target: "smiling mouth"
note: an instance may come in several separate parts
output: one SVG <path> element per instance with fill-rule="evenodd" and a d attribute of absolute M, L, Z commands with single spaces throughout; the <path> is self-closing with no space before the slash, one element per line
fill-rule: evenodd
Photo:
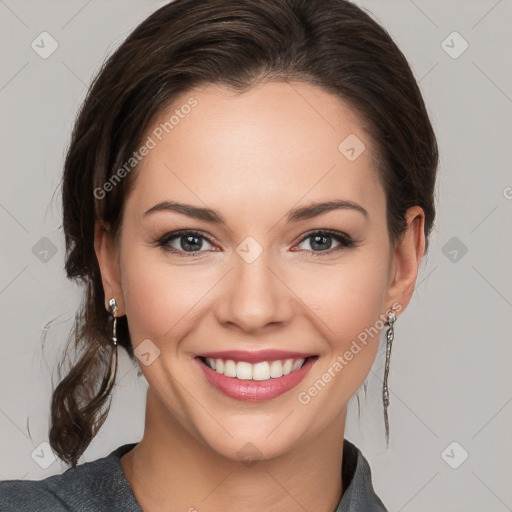
<path fill-rule="evenodd" d="M 244 361 L 236 361 L 229 359 L 212 358 L 208 357 L 198 356 L 198 359 L 207 367 L 219 374 L 239 380 L 250 381 L 265 381 L 273 379 L 277 379 L 295 372 L 299 370 L 311 359 L 317 359 L 319 356 L 311 356 L 304 358 L 293 358 L 279 360 L 263 361 L 254 364 Z"/>

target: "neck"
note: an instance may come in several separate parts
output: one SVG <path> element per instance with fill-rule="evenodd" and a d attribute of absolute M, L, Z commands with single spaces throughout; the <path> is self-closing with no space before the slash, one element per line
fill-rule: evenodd
<path fill-rule="evenodd" d="M 145 512 L 182 510 L 192 512 L 238 512 L 242 507 L 245 512 L 254 512 L 263 510 L 291 512 L 309 510 L 321 512 L 334 512 L 343 493 L 341 475 L 343 442 L 346 411 L 318 436 L 295 444 L 288 452 L 269 460 L 260 460 L 253 462 L 241 462 L 224 457 L 201 442 L 168 413 L 149 387 L 147 397 L 145 430 L 143 438 L 133 449 L 121 458 L 121 466 L 138 502 Z"/>

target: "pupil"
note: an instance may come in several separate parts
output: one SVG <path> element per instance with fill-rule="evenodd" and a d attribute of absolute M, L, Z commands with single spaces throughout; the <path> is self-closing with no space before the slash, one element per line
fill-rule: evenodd
<path fill-rule="evenodd" d="M 322 244 L 327 244 L 327 240 L 331 239 L 329 238 L 331 237 L 322 235 L 317 235 L 313 237 L 312 248 L 315 249 L 324 250 L 330 248 L 328 247 L 322 247 Z M 321 243 L 316 241 L 321 240 Z"/>
<path fill-rule="evenodd" d="M 183 242 L 184 238 L 186 240 L 185 244 L 188 244 L 190 250 L 193 251 L 199 251 L 200 249 L 201 244 L 198 237 L 197 237 L 193 235 L 186 235 L 188 236 L 183 236 L 182 235 L 181 240 Z M 182 243 L 181 246 L 182 244 L 182 249 L 186 249 L 185 245 Z M 195 242 L 189 243 L 191 239 L 197 241 Z"/>

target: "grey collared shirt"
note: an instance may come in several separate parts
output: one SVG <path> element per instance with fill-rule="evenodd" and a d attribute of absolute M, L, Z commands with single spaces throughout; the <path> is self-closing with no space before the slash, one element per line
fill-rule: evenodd
<path fill-rule="evenodd" d="M 143 512 L 135 497 L 122 469 L 120 458 L 138 443 L 133 443 L 120 446 L 105 457 L 67 469 L 64 473 L 48 477 L 42 480 L 8 480 L 0 481 L 0 512 Z M 371 480 L 371 471 L 368 463 L 358 448 L 348 441 L 344 439 L 342 470 L 343 494 L 335 512 L 388 512 L 374 491 Z"/>

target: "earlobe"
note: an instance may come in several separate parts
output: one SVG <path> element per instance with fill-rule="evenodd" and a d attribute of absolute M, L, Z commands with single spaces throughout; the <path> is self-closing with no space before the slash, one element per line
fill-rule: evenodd
<path fill-rule="evenodd" d="M 405 216 L 407 224 L 407 228 L 403 235 L 395 247 L 393 255 L 394 279 L 390 285 L 388 293 L 388 300 L 390 304 L 396 302 L 400 304 L 403 310 L 408 304 L 412 296 L 416 282 L 419 268 L 425 251 L 425 241 L 424 226 L 425 216 L 422 208 L 417 205 L 408 209 Z"/>
<path fill-rule="evenodd" d="M 115 298 L 118 306 L 118 316 L 124 315 L 124 306 L 117 253 L 117 249 L 110 235 L 108 226 L 101 220 L 96 220 L 95 226 L 94 247 L 100 270 L 103 288 L 105 296 L 104 300 L 106 309 L 108 310 L 108 304 L 110 299 Z"/>

